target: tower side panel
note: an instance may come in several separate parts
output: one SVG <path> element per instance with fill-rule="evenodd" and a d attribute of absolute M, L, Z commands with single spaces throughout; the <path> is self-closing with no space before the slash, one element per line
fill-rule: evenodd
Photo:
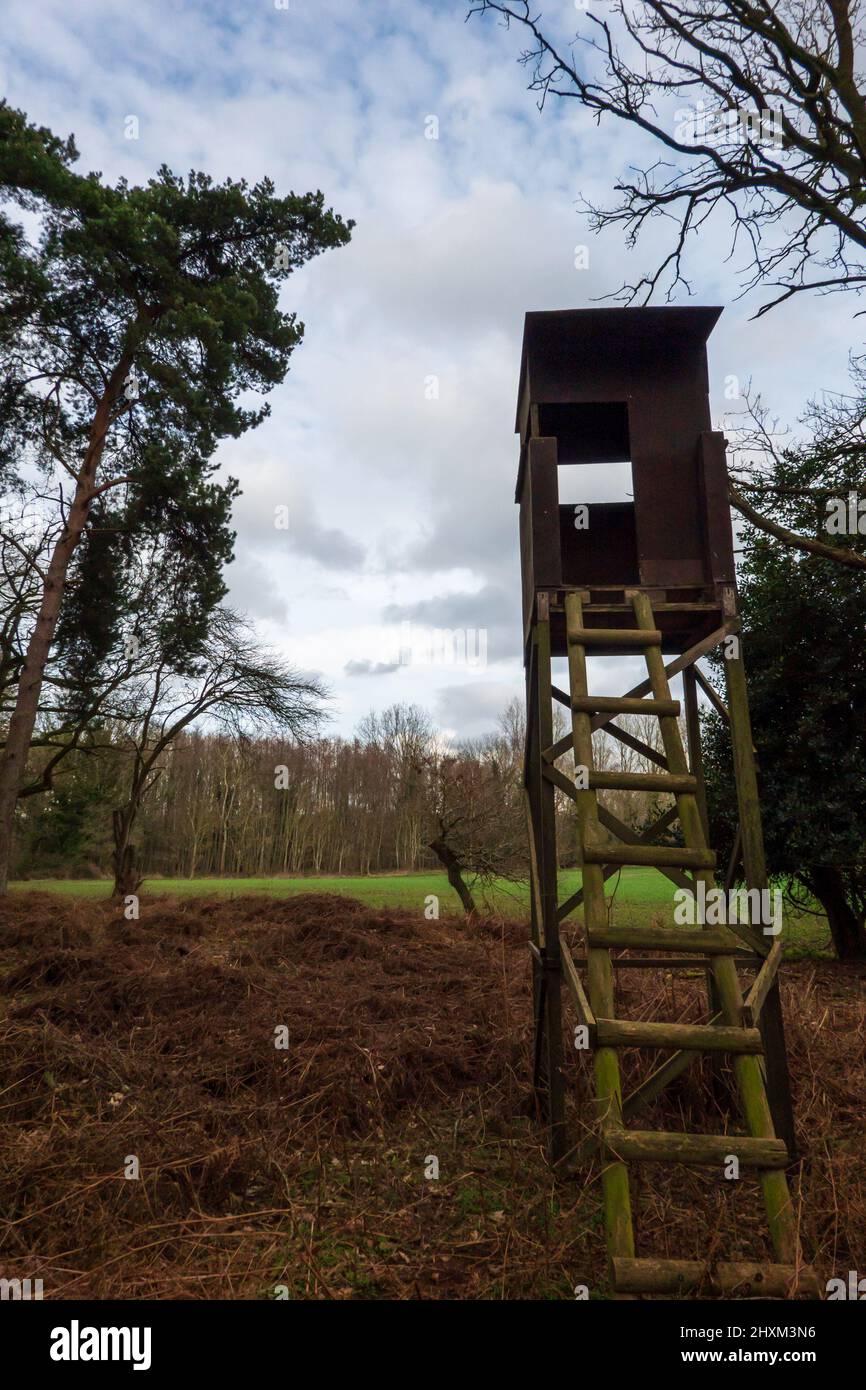
<path fill-rule="evenodd" d="M 710 582 L 698 469 L 698 439 L 710 427 L 705 354 L 668 355 L 662 371 L 659 363 L 641 363 L 633 376 L 629 423 L 641 583 L 647 585 L 698 585 Z"/>
<path fill-rule="evenodd" d="M 523 602 L 524 644 L 528 638 L 537 588 L 557 588 L 562 582 L 560 548 L 557 461 L 557 444 L 555 438 L 531 438 L 526 445 L 526 457 L 520 485 L 520 541 Z"/>

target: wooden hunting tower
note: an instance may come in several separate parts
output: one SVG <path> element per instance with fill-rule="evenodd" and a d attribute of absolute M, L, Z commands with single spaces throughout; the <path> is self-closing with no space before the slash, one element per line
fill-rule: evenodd
<path fill-rule="evenodd" d="M 746 918 L 708 927 L 697 906 L 716 884 L 701 766 L 698 688 L 730 724 L 740 829 L 725 877 L 725 890 L 742 877 L 750 890 L 768 888 L 736 597 L 724 438 L 710 423 L 706 345 L 720 308 L 664 308 L 542 311 L 526 314 L 518 398 L 520 542 L 527 697 L 526 785 L 531 862 L 535 1093 L 550 1128 L 551 1158 L 562 1168 L 600 1154 L 613 1288 L 620 1295 L 703 1291 L 784 1296 L 814 1290 L 814 1276 L 801 1264 L 785 1169 L 794 1157 L 794 1133 L 777 975 L 782 944 L 759 917 L 755 893 Z M 718 1166 L 719 1178 L 730 1155 L 759 1173 L 775 1258 L 733 1263 L 635 1259 L 628 1163 L 679 1162 Z M 729 1055 L 740 1102 L 740 1133 L 692 1134 L 636 1129 L 630 1122 L 703 1052 Z M 692 968 L 706 968 L 709 1012 L 701 1025 L 616 1018 L 615 970 Z M 626 865 L 653 866 L 696 899 L 695 928 L 617 925 L 609 921 L 603 882 Z M 590 1136 L 572 1140 L 566 1121 L 561 994 L 563 977 L 575 1012 L 575 1037 L 592 1049 L 596 1095 Z M 555 791 L 576 802 L 582 888 L 562 903 L 558 896 Z M 642 655 L 648 674 L 623 696 L 589 694 L 587 658 Z M 669 796 L 668 808 L 640 832 L 613 815 L 602 794 L 616 790 Z M 580 502 L 580 481 L 592 463 L 631 468 L 627 500 Z M 645 760 L 652 771 L 595 769 L 592 734 L 602 728 Z M 631 1095 L 622 1096 L 618 1052 L 626 1046 L 659 1050 L 661 1062 Z M 630 714 L 659 718 L 661 751 L 615 721 Z M 724 658 L 727 694 L 725 702 L 696 663 L 718 647 Z M 577 957 L 560 937 L 561 922 L 582 906 L 584 938 Z M 571 734 L 554 741 L 553 700 L 570 710 Z M 552 681 L 552 658 L 568 657 L 569 690 Z M 686 744 L 680 730 L 681 701 L 672 699 L 668 680 L 682 673 Z M 572 500 L 560 503 L 560 482 L 569 471 Z M 739 975 L 754 971 L 745 999 Z M 573 770 L 556 766 L 573 753 Z"/>
<path fill-rule="evenodd" d="M 623 592 L 640 586 L 663 606 L 657 614 L 666 649 L 680 651 L 715 628 L 733 605 L 734 566 L 723 435 L 711 432 L 705 343 L 721 309 L 688 307 L 539 312 L 526 314 L 516 426 L 521 442 L 518 482 L 525 633 L 527 639 L 536 591 L 563 585 L 589 588 L 620 603 L 603 616 L 609 627 L 628 627 L 632 609 L 622 610 Z M 630 463 L 633 483 L 633 502 L 589 503 L 584 514 L 576 517 L 574 505 L 560 506 L 558 468 L 593 463 Z M 566 653 L 563 619 L 552 630 L 554 656 Z"/>

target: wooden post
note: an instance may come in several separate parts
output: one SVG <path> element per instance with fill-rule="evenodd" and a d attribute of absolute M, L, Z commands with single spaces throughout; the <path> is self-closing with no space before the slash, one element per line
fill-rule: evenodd
<path fill-rule="evenodd" d="M 526 669 L 526 737 L 524 767 L 524 783 L 530 868 L 530 936 L 532 948 L 533 1042 L 532 1086 L 540 1118 L 547 1123 L 549 1116 L 546 1068 L 546 1022 L 545 983 L 543 964 L 543 926 L 538 868 L 538 848 L 536 831 L 539 813 L 537 803 L 539 757 L 536 714 L 537 702 L 536 676 L 537 670 L 537 637 L 533 630 Z"/>
<path fill-rule="evenodd" d="M 728 640 L 724 648 L 727 689 L 745 879 L 748 889 L 766 890 L 768 886 L 758 790 L 756 766 L 749 711 L 741 636 L 737 635 Z M 796 1155 L 795 1130 L 778 978 L 772 986 L 761 1011 L 760 1026 L 764 1041 L 767 1092 L 776 1134 L 786 1142 L 792 1161 Z"/>
<path fill-rule="evenodd" d="M 544 978 L 544 1020 L 551 1159 L 555 1164 L 564 1157 L 568 1148 L 565 1121 L 565 1097 L 562 1064 L 561 958 L 559 937 L 555 807 L 555 788 L 542 774 L 541 753 L 553 744 L 549 594 L 540 591 L 537 598 L 534 650 L 535 666 L 532 696 L 534 703 L 534 743 L 531 769 L 532 797 L 538 888 L 538 908 Z"/>

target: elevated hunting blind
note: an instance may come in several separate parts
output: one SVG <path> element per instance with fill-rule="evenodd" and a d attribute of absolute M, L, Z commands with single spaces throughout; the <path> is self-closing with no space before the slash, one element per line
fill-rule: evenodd
<path fill-rule="evenodd" d="M 603 599 L 620 600 L 604 618 L 613 627 L 628 626 L 630 610 L 622 611 L 623 590 L 640 585 L 661 604 L 659 623 L 668 650 L 685 650 L 693 638 L 709 633 L 733 600 L 734 566 L 723 435 L 711 431 L 705 341 L 722 310 L 690 307 L 540 312 L 526 314 L 516 427 L 522 443 L 516 495 L 521 509 L 521 551 L 526 636 L 536 590 L 560 585 L 589 587 Z M 588 502 L 579 509 L 559 503 L 559 468 L 579 469 L 593 463 L 630 465 L 634 501 Z M 554 655 L 565 654 L 564 622 L 553 624 Z"/>
<path fill-rule="evenodd" d="M 531 867 L 535 1093 L 549 1127 L 551 1159 L 562 1169 L 600 1154 L 612 1284 L 618 1295 L 699 1291 L 747 1296 L 814 1292 L 814 1275 L 802 1266 L 785 1170 L 794 1158 L 794 1133 L 778 982 L 782 943 L 760 912 L 767 880 L 736 594 L 724 437 L 710 428 L 706 345 L 719 308 L 662 308 L 544 311 L 526 314 L 518 400 L 520 541 L 527 699 L 526 785 Z M 636 1259 L 628 1163 L 684 1163 L 722 1167 L 732 1156 L 759 1174 L 774 1257 L 733 1262 Z M 725 910 L 721 923 L 706 924 L 699 907 L 717 888 L 701 763 L 698 689 L 730 724 L 739 828 L 724 878 L 724 904 L 741 877 L 750 892 L 746 916 Z M 631 1122 L 703 1053 L 728 1055 L 739 1096 L 741 1133 L 692 1134 L 639 1129 Z M 707 971 L 707 1018 L 700 1024 L 616 1018 L 615 970 L 689 967 Z M 603 882 L 627 865 L 653 866 L 695 901 L 695 928 L 617 925 L 609 920 Z M 585 1115 L 579 1140 L 568 1133 L 563 1066 L 562 979 L 575 1012 L 575 1040 L 592 1048 L 595 1094 L 588 1135 Z M 557 893 L 556 790 L 576 803 L 582 887 L 562 903 Z M 642 655 L 648 674 L 623 696 L 591 695 L 587 657 Z M 615 816 L 598 794 L 616 790 L 668 797 L 667 809 L 640 831 Z M 595 769 L 592 735 L 601 728 L 643 758 L 650 772 Z M 652 1049 L 664 1058 L 630 1096 L 622 1096 L 619 1051 L 625 1046 Z M 661 751 L 615 721 L 630 714 L 659 718 Z M 727 695 L 724 701 L 697 663 L 717 648 L 724 657 Z M 630 469 L 625 498 L 597 499 L 599 469 L 603 476 Z M 579 907 L 583 912 L 583 944 L 577 956 L 560 936 L 561 923 Z M 570 710 L 571 732 L 554 740 L 553 701 Z M 552 683 L 552 659 L 568 658 L 569 690 Z M 672 699 L 668 680 L 682 674 L 683 701 Z M 570 472 L 571 501 L 561 502 L 561 483 Z M 573 777 L 557 763 L 573 754 Z M 752 972 L 745 998 L 740 976 Z"/>

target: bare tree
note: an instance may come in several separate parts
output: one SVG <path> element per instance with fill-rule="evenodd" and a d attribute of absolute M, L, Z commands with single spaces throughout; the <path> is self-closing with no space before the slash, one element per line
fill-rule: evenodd
<path fill-rule="evenodd" d="M 671 288 L 683 283 L 682 256 L 688 236 L 699 231 L 711 212 L 722 205 L 732 219 L 735 245 L 744 241 L 748 256 L 747 289 L 767 284 L 780 292 L 756 312 L 760 314 L 802 290 L 840 290 L 866 282 L 864 196 L 866 169 L 866 96 L 857 63 L 863 36 L 860 0 L 697 0 L 696 4 L 667 0 L 611 0 L 606 18 L 586 8 L 586 26 L 567 47 L 544 32 L 529 0 L 476 0 L 469 13 L 490 11 L 521 25 L 533 38 L 521 60 L 532 69 L 531 87 L 543 103 L 551 96 L 576 99 L 597 116 L 622 119 L 657 139 L 669 156 L 616 187 L 621 201 L 611 209 L 588 207 L 596 226 L 623 225 L 632 244 L 650 218 L 662 213 L 677 225 L 675 245 L 655 271 L 620 292 L 628 302 L 647 297 L 669 276 Z"/>
<path fill-rule="evenodd" d="M 212 725 L 240 740 L 253 729 L 301 738 L 316 731 L 323 717 L 322 704 L 327 692 L 316 678 L 299 674 L 279 657 L 259 644 L 248 622 L 224 606 L 213 615 L 202 664 L 194 676 L 177 675 L 169 662 L 159 660 L 153 672 L 128 693 L 129 713 L 125 745 L 132 762 L 124 802 L 113 811 L 115 895 L 124 896 L 135 892 L 141 883 L 131 836 L 143 801 L 160 775 L 162 757 L 180 735 L 205 716 Z"/>
<path fill-rule="evenodd" d="M 380 792 L 393 812 L 398 866 L 412 867 L 417 863 L 422 844 L 422 823 L 424 812 L 424 787 L 422 770 L 428 761 L 435 743 L 435 734 L 429 714 L 417 705 L 398 702 L 379 713 L 372 712 L 360 723 L 358 732 L 362 741 L 372 752 L 384 755 L 382 767 L 386 774 L 386 781 Z"/>
<path fill-rule="evenodd" d="M 614 184 L 618 199 L 610 208 L 584 203 L 593 230 L 620 226 L 632 248 L 649 222 L 664 217 L 672 226 L 672 239 L 659 264 L 613 296 L 626 304 L 645 303 L 660 289 L 670 299 L 678 288 L 690 289 L 685 266 L 686 252 L 717 210 L 729 219 L 731 258 L 741 257 L 741 293 L 768 290 L 755 318 L 803 291 L 859 293 L 866 282 L 866 80 L 861 68 L 864 32 L 861 0 L 610 0 L 603 15 L 595 3 L 581 16 L 582 29 L 568 41 L 554 35 L 528 0 L 475 0 L 469 14 L 490 12 L 520 27 L 531 40 L 521 56 L 542 109 L 550 97 L 577 101 L 598 120 L 623 121 L 657 142 L 661 155 L 646 168 L 632 168 Z M 731 483 L 730 502 L 749 521 L 784 544 L 854 568 L 866 566 L 858 553 L 780 526 L 750 472 Z"/>
<path fill-rule="evenodd" d="M 854 356 L 851 361 L 852 393 L 827 393 L 810 403 L 803 417 L 809 428 L 809 439 L 796 439 L 772 417 L 759 396 L 746 389 L 746 411 L 738 416 L 733 438 L 733 462 L 729 471 L 729 490 L 732 502 L 747 521 L 790 548 L 833 561 L 846 568 L 866 571 L 866 555 L 850 544 L 840 545 L 837 535 L 828 535 L 828 523 L 834 501 L 861 487 L 866 456 L 866 356 Z M 758 507 L 770 508 L 772 517 L 759 512 Z"/>
<path fill-rule="evenodd" d="M 476 883 L 488 889 L 498 880 L 523 881 L 527 876 L 527 844 L 519 758 L 513 737 L 513 719 L 506 710 L 503 736 L 464 744 L 457 751 L 433 749 L 424 766 L 424 802 L 427 845 L 440 862 L 467 915 L 477 912 L 474 890 Z"/>

